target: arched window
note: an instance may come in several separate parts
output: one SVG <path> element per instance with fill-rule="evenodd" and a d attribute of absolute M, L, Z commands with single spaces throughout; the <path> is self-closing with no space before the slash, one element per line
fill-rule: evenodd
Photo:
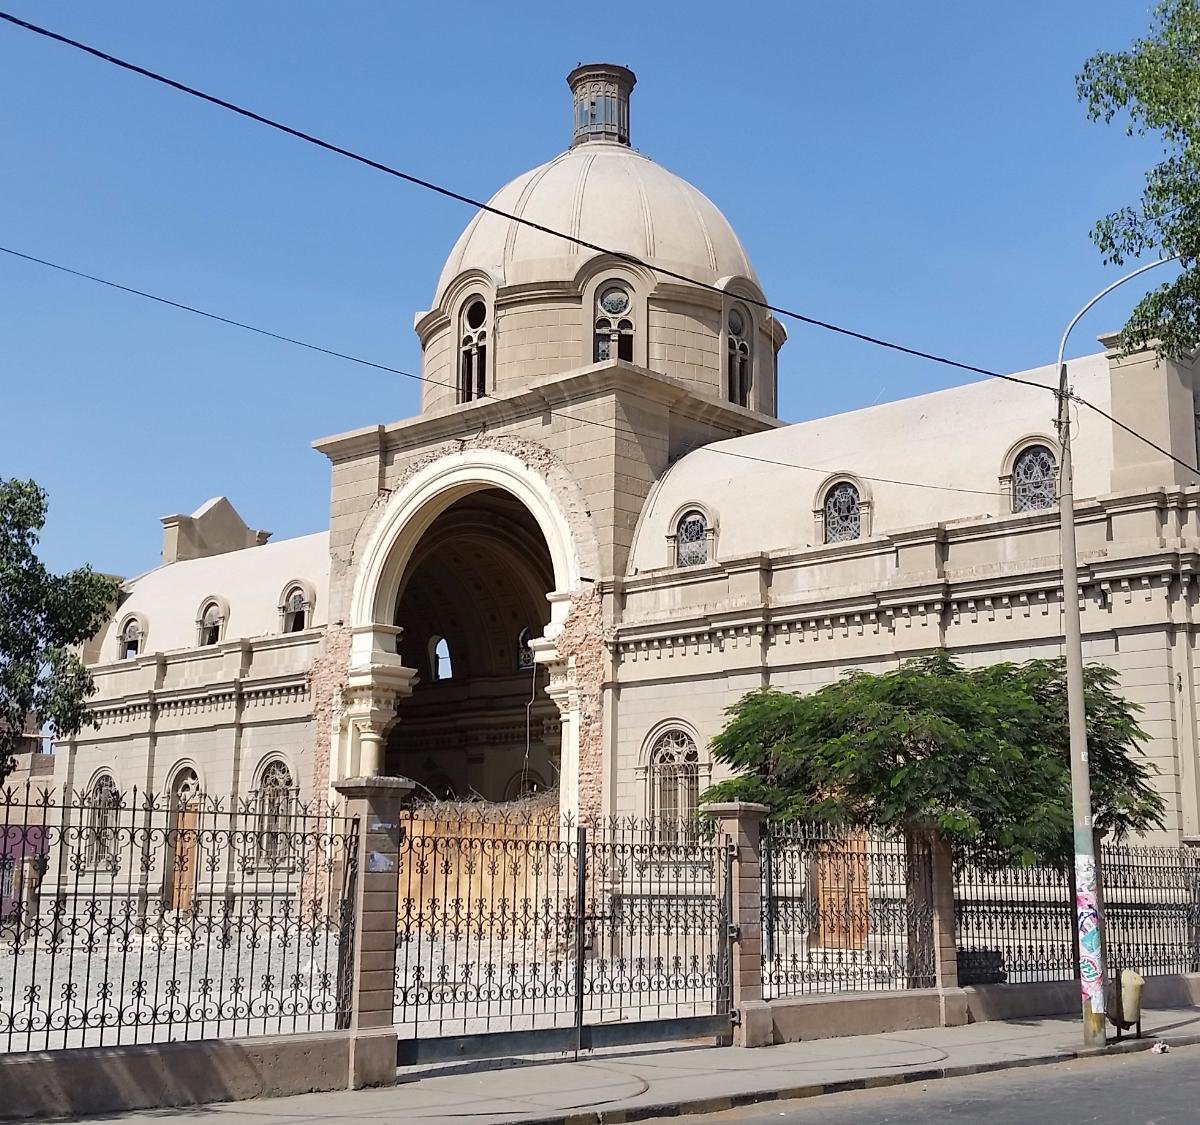
<path fill-rule="evenodd" d="M 429 646 L 429 655 L 431 679 L 436 682 L 447 681 L 453 678 L 453 668 L 450 650 L 447 640 L 443 637 L 435 636 L 430 639 Z"/>
<path fill-rule="evenodd" d="M 530 645 L 531 635 L 531 630 L 527 626 L 520 631 L 517 640 L 517 669 L 522 670 L 531 669 L 534 665 L 534 655 Z"/>
<path fill-rule="evenodd" d="M 255 795 L 256 821 L 256 854 L 259 867 L 275 868 L 290 864 L 292 856 L 291 830 L 296 791 L 293 779 L 287 764 L 280 760 L 273 760 L 263 768 Z"/>
<path fill-rule="evenodd" d="M 630 318 L 631 300 L 628 290 L 621 284 L 609 283 L 600 287 L 597 299 L 597 317 L 595 321 L 593 356 L 594 363 L 615 358 L 633 362 L 633 348 L 634 326 Z"/>
<path fill-rule="evenodd" d="M 220 605 L 214 601 L 210 601 L 204 604 L 201 614 L 199 624 L 199 646 L 209 646 L 218 644 L 221 638 L 221 632 L 224 621 Z"/>
<path fill-rule="evenodd" d="M 118 814 L 120 806 L 120 799 L 114 778 L 108 773 L 102 773 L 96 777 L 87 793 L 86 802 L 88 812 L 85 853 L 88 866 L 103 867 L 115 871 L 118 863 Z"/>
<path fill-rule="evenodd" d="M 285 597 L 283 615 L 283 632 L 292 633 L 303 631 L 308 625 L 308 603 L 303 590 L 299 587 L 293 587 Z"/>
<path fill-rule="evenodd" d="M 662 834 L 669 837 L 676 835 L 679 825 L 694 821 L 698 809 L 700 786 L 700 755 L 695 743 L 687 732 L 678 728 L 670 728 L 656 738 L 649 755 L 647 774 L 647 810 L 650 817 L 657 822 Z"/>
<path fill-rule="evenodd" d="M 703 513 L 697 510 L 692 510 L 683 515 L 677 524 L 675 545 L 676 565 L 680 567 L 703 565 L 708 561 L 708 523 Z"/>
<path fill-rule="evenodd" d="M 534 771 L 524 770 L 517 773 L 510 779 L 505 788 L 504 795 L 504 801 L 515 801 L 544 792 L 546 788 L 545 783 L 540 775 Z"/>
<path fill-rule="evenodd" d="M 727 321 L 727 380 L 729 400 L 734 404 L 745 407 L 749 407 L 752 376 L 751 360 L 750 325 L 749 319 L 743 311 L 736 307 L 730 310 Z"/>
<path fill-rule="evenodd" d="M 485 397 L 487 392 L 487 334 L 485 326 L 487 318 L 487 307 L 483 299 L 476 297 L 467 303 L 462 316 L 459 377 L 459 402 L 466 402 Z"/>
<path fill-rule="evenodd" d="M 861 511 L 859 490 L 855 485 L 847 481 L 842 481 L 835 484 L 827 491 L 823 507 L 824 521 L 824 542 L 829 543 L 845 542 L 858 539 L 861 534 Z"/>
<path fill-rule="evenodd" d="M 1018 455 L 1013 464 L 1012 477 L 1012 507 L 1014 512 L 1023 512 L 1053 507 L 1057 501 L 1057 465 L 1054 453 L 1044 445 L 1030 445 Z"/>
<path fill-rule="evenodd" d="M 125 660 L 135 659 L 140 654 L 142 637 L 141 626 L 137 618 L 133 617 L 127 621 L 121 633 L 120 640 L 120 659 Z"/>

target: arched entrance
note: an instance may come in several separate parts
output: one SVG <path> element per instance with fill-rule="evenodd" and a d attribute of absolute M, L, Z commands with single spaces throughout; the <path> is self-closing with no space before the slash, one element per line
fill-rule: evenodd
<path fill-rule="evenodd" d="M 411 777 L 425 796 L 506 800 L 556 784 L 558 769 L 558 709 L 545 693 L 547 671 L 534 660 L 529 641 L 542 636 L 551 616 L 547 596 L 554 588 L 553 566 L 543 533 L 527 508 L 510 493 L 494 488 L 478 490 L 452 503 L 433 520 L 413 550 L 402 579 L 393 621 L 402 630 L 397 647 L 404 665 L 419 671 L 410 696 L 401 700 L 385 753 L 383 772 Z"/>
<path fill-rule="evenodd" d="M 350 605 L 350 664 L 334 758 L 339 777 L 408 772 L 436 795 L 479 796 L 502 801 L 538 784 L 558 784 L 561 808 L 579 808 L 581 695 L 574 652 L 560 650 L 567 621 L 585 576 L 598 572 L 598 554 L 579 488 L 542 448 L 510 439 L 498 439 L 514 448 L 470 447 L 444 454 L 412 473 L 353 547 L 357 565 Z M 592 660 L 586 696 L 594 697 Z"/>

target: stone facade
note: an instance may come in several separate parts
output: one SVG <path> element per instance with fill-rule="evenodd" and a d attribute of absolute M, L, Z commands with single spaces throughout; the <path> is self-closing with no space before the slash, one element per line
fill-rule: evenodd
<path fill-rule="evenodd" d="M 524 221 L 481 212 L 452 249 L 429 310 L 416 315 L 425 379 L 420 416 L 316 441 L 331 463 L 329 535 L 271 545 L 222 501 L 168 520 L 164 566 L 130 583 L 110 626 L 92 648 L 102 726 L 64 748 L 55 780 L 80 788 L 108 761 L 126 783 L 161 788 L 186 764 L 211 791 L 246 793 L 267 754 L 286 754 L 301 792 L 324 794 L 343 777 L 408 772 L 423 790 L 502 800 L 557 781 L 564 809 L 638 815 L 685 808 L 716 774 L 705 749 L 729 705 L 754 687 L 813 690 L 851 669 L 882 670 L 943 645 L 971 664 L 1057 654 L 1061 650 L 1061 579 L 1054 489 L 1053 370 L 1026 372 L 1032 388 L 989 380 L 830 418 L 783 426 L 776 417 L 782 326 L 768 313 L 750 261 L 722 214 L 698 191 L 628 147 L 608 126 L 577 132 L 570 150 L 500 189 L 491 205 Z M 1194 473 L 1084 408 L 1074 438 L 1085 657 L 1110 662 L 1141 712 L 1168 809 L 1170 839 L 1200 839 L 1194 612 L 1200 494 Z M 1070 362 L 1073 389 L 1188 464 L 1197 462 L 1194 367 L 1109 351 Z M 287 633 L 283 597 L 298 587 L 309 601 L 304 630 Z M 571 73 L 575 112 L 586 112 L 590 68 Z M 116 660 L 130 620 L 145 644 L 133 660 Z M 665 737 L 679 757 L 667 784 L 655 758 Z M 201 644 L 208 605 L 222 633 Z M 568 233 L 575 242 L 532 229 L 528 222 Z M 626 130 L 631 74 L 622 87 Z M 823 377 L 796 364 L 791 377 Z"/>

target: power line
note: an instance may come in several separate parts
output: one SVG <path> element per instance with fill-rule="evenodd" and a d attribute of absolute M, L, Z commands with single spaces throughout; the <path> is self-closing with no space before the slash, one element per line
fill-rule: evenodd
<path fill-rule="evenodd" d="M 71 267 L 0 245 L 0 251 L 13 257 L 210 320 L 327 356 L 431 385 L 457 391 L 456 384 L 440 381 L 267 329 Z M 779 467 L 824 474 L 832 473 L 836 468 L 821 468 L 743 453 L 707 445 L 699 448 L 711 453 Z M 925 482 L 919 482 L 857 474 L 863 480 L 894 485 L 994 497 L 999 495 L 999 490 L 982 490 Z M 631 431 L 596 420 L 558 410 L 547 410 L 550 415 L 588 424 L 623 437 L 632 437 Z"/>
<path fill-rule="evenodd" d="M 628 252 L 608 248 L 495 207 L 486 202 L 381 162 L 212 94 L 0 10 L 0 19 L 30 32 L 78 50 L 100 60 L 231 112 L 421 188 L 595 252 L 605 254 L 639 267 L 726 296 L 725 290 L 663 266 L 652 264 Z M 738 299 L 793 320 L 873 345 L 961 370 L 1043 390 L 1054 390 L 1042 384 L 948 358 L 815 318 L 788 308 L 738 294 Z"/>
<path fill-rule="evenodd" d="M 1066 397 L 1087 407 L 1119 428 L 1184 468 L 1200 477 L 1200 468 L 1181 459 L 1136 430 L 1122 422 L 1106 411 L 1090 401 L 1069 391 Z"/>

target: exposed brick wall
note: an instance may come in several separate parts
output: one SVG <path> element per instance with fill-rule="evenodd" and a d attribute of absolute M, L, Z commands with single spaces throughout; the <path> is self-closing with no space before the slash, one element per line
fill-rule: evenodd
<path fill-rule="evenodd" d="M 313 791 L 316 796 L 323 796 L 331 782 L 331 768 L 330 755 L 334 736 L 340 722 L 343 706 L 343 693 L 348 677 L 351 641 L 351 629 L 344 625 L 330 625 L 326 631 L 322 648 L 314 661 L 308 677 L 313 710 L 314 730 L 313 761 Z"/>
<path fill-rule="evenodd" d="M 604 762 L 603 716 L 601 690 L 604 674 L 604 624 L 601 595 L 591 586 L 573 596 L 563 631 L 557 639 L 558 652 L 563 659 L 573 659 L 575 680 L 579 702 L 579 811 L 582 816 L 599 816 L 603 808 Z"/>

